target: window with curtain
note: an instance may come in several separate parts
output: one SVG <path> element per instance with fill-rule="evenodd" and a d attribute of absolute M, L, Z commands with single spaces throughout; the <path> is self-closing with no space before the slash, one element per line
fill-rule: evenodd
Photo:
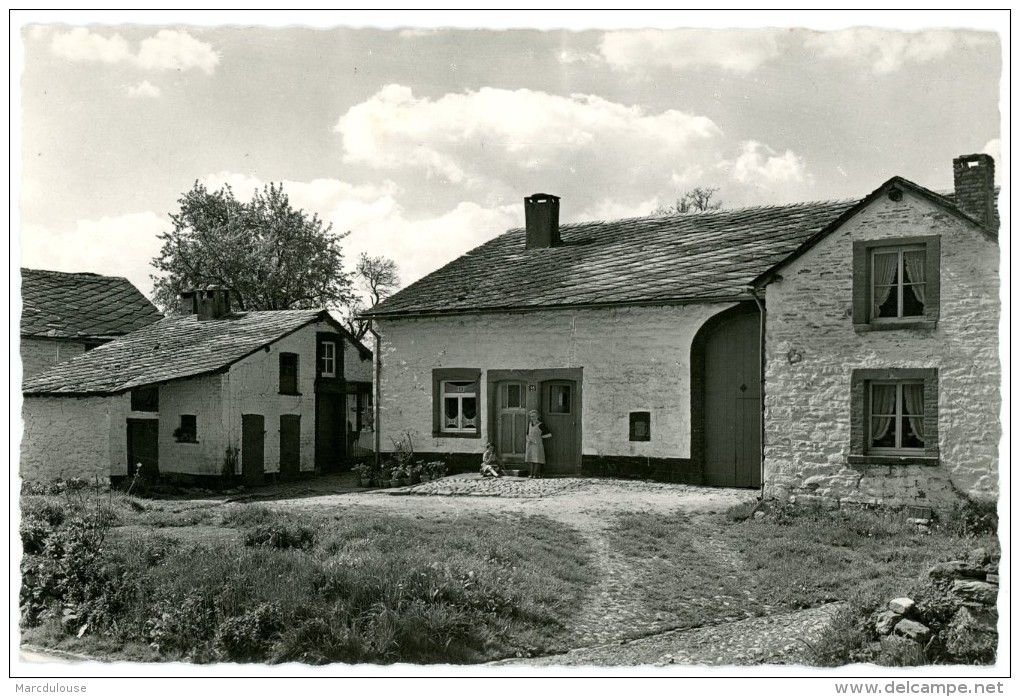
<path fill-rule="evenodd" d="M 451 380 L 442 382 L 442 405 L 443 411 L 442 432 L 475 432 L 478 428 L 478 416 L 476 386 L 475 381 L 456 381 Z"/>
<path fill-rule="evenodd" d="M 872 301 L 871 316 L 873 320 L 898 319 L 924 316 L 926 273 L 925 248 L 921 246 L 902 248 L 880 248 L 873 250 L 871 275 L 872 283 Z"/>
<path fill-rule="evenodd" d="M 940 292 L 940 239 L 937 235 L 873 240 L 854 240 L 853 245 L 853 296 L 852 311 L 854 330 L 859 331 L 914 329 L 934 329 L 939 318 Z"/>
<path fill-rule="evenodd" d="M 924 420 L 924 381 L 876 382 L 869 383 L 869 429 L 868 452 L 877 453 L 918 452 L 925 448 Z"/>

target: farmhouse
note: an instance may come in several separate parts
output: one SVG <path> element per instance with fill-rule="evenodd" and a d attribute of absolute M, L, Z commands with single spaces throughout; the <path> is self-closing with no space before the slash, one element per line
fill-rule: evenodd
<path fill-rule="evenodd" d="M 240 474 L 246 484 L 258 484 L 268 477 L 284 479 L 346 467 L 348 460 L 371 443 L 371 353 L 323 310 L 232 312 L 228 290 L 216 288 L 182 294 L 182 315 L 170 316 L 31 378 L 24 383 L 24 433 L 21 452 L 21 474 L 24 479 L 45 480 L 74 477 L 113 479 L 134 475 L 140 463 L 143 475 L 195 480 Z"/>
<path fill-rule="evenodd" d="M 20 331 L 23 378 L 28 378 L 56 364 L 70 359 L 107 342 L 159 320 L 161 315 L 155 306 L 125 278 L 103 276 L 91 273 L 68 273 L 22 268 L 22 313 Z"/>
<path fill-rule="evenodd" d="M 991 157 L 971 154 L 954 160 L 955 192 L 944 196 L 896 176 L 860 200 L 772 206 L 681 216 L 559 225 L 559 198 L 543 193 L 525 198 L 525 228 L 510 230 L 391 297 L 372 310 L 380 365 L 378 406 L 382 443 L 409 434 L 417 449 L 475 467 L 485 442 L 492 440 L 504 461 L 520 462 L 524 455 L 526 413 L 536 408 L 552 434 L 546 447 L 546 474 L 640 474 L 696 484 L 763 488 L 766 496 L 840 504 L 946 507 L 961 497 L 996 498 L 1000 394 L 997 214 Z"/>

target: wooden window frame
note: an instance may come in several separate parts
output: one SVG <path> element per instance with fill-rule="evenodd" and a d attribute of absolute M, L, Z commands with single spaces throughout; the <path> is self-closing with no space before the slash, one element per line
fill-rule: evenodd
<path fill-rule="evenodd" d="M 940 236 L 934 235 L 871 240 L 853 241 L 853 253 L 852 310 L 854 331 L 861 332 L 917 329 L 934 330 L 940 316 Z M 887 318 L 872 317 L 873 279 L 873 260 L 875 252 L 921 250 L 925 251 L 925 291 L 926 297 L 923 314 L 918 316 Z M 898 286 L 902 286 L 902 274 L 898 274 Z M 902 303 L 902 298 L 897 302 Z"/>
<path fill-rule="evenodd" d="M 483 421 L 482 407 L 481 382 L 481 370 L 466 368 L 443 368 L 432 370 L 433 404 L 433 437 L 442 438 L 481 438 L 481 425 Z M 444 397 L 443 383 L 456 381 L 463 382 L 473 382 L 477 414 L 475 426 L 472 430 L 454 431 L 443 430 Z"/>
<path fill-rule="evenodd" d="M 300 370 L 300 358 L 299 354 L 290 352 L 281 352 L 279 355 L 279 394 L 288 395 L 300 396 L 299 384 Z M 293 389 L 288 389 L 290 385 L 285 384 L 285 359 L 293 358 Z"/>
<path fill-rule="evenodd" d="M 629 441 L 634 442 L 647 442 L 651 441 L 651 420 L 649 411 L 637 411 L 629 413 Z M 637 433 L 636 427 L 639 422 L 644 422 L 646 426 L 645 433 L 643 436 Z"/>
<path fill-rule="evenodd" d="M 851 371 L 851 443 L 848 465 L 938 465 L 940 457 L 938 442 L 938 371 L 934 368 L 890 368 L 886 369 L 855 369 Z M 870 447 L 871 421 L 870 397 L 872 384 L 892 384 L 922 383 L 924 387 L 924 423 L 925 443 L 922 449 L 891 449 Z"/>
<path fill-rule="evenodd" d="M 337 377 L 337 342 L 330 340 L 323 340 L 319 342 L 319 348 L 322 353 L 319 357 L 320 365 L 319 377 L 333 378 Z M 326 369 L 327 362 L 331 363 L 332 369 L 328 371 Z M 332 356 L 327 356 L 327 348 L 332 349 Z"/>

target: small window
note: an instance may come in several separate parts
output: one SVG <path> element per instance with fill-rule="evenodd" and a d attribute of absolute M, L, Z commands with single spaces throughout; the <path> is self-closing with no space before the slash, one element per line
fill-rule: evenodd
<path fill-rule="evenodd" d="M 853 320 L 855 330 L 859 331 L 934 328 L 939 316 L 940 292 L 940 242 L 937 236 L 853 242 Z"/>
<path fill-rule="evenodd" d="M 868 453 L 898 453 L 913 454 L 922 453 L 924 449 L 924 386 L 922 381 L 887 382 L 883 381 L 873 381 L 868 384 L 869 397 L 868 402 L 869 413 L 868 420 L 869 434 L 867 448 Z"/>
<path fill-rule="evenodd" d="M 650 441 L 650 412 L 631 412 L 629 416 L 629 441 Z"/>
<path fill-rule="evenodd" d="M 568 385 L 551 385 L 549 392 L 549 397 L 548 414 L 570 414 L 572 410 L 571 399 L 571 387 Z"/>
<path fill-rule="evenodd" d="M 279 388 L 279 393 L 294 395 L 299 394 L 298 389 L 298 355 L 293 353 L 280 353 Z"/>
<path fill-rule="evenodd" d="M 173 434 L 176 441 L 186 443 L 198 443 L 197 432 L 197 417 L 194 415 L 180 415 L 180 424 Z"/>
<path fill-rule="evenodd" d="M 909 368 L 905 369 L 856 369 L 851 372 L 851 444 L 849 464 L 937 464 L 939 455 L 938 444 L 938 390 L 937 369 Z"/>
<path fill-rule="evenodd" d="M 451 381 L 442 382 L 443 420 L 441 430 L 448 433 L 474 433 L 478 428 L 478 417 L 476 385 L 473 381 Z"/>
<path fill-rule="evenodd" d="M 146 412 L 159 412 L 159 390 L 158 386 L 148 386 L 132 389 L 130 398 L 131 402 L 130 407 L 131 411 Z"/>
<path fill-rule="evenodd" d="M 320 353 L 319 357 L 320 371 L 320 376 L 325 377 L 336 377 L 336 343 L 331 341 L 325 341 L 320 343 Z"/>
<path fill-rule="evenodd" d="M 476 369 L 450 368 L 440 368 L 432 370 L 433 386 L 433 435 L 437 437 L 470 438 L 481 438 L 481 417 L 479 382 L 481 371 Z"/>

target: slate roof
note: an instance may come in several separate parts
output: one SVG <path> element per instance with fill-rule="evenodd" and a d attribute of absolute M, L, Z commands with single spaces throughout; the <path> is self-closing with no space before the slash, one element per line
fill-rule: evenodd
<path fill-rule="evenodd" d="M 26 380 L 22 390 L 26 394 L 72 395 L 117 394 L 133 388 L 223 371 L 234 363 L 312 322 L 322 319 L 335 324 L 325 310 L 290 310 L 235 313 L 221 319 L 199 321 L 196 315 L 171 316 L 99 347 Z"/>
<path fill-rule="evenodd" d="M 69 273 L 22 268 L 22 308 L 21 335 L 27 337 L 64 338 L 107 338 L 124 335 L 159 320 L 162 316 L 154 305 L 125 278 L 104 276 L 91 273 Z"/>
<path fill-rule="evenodd" d="M 394 295 L 364 315 L 373 317 L 553 307 L 559 305 L 587 305 L 724 300 L 736 296 L 741 288 L 793 252 L 856 202 L 843 200 L 727 210 L 694 215 L 634 218 L 614 221 L 560 225 L 562 245 L 552 248 L 525 250 L 525 230 L 515 228 L 486 243 Z"/>

